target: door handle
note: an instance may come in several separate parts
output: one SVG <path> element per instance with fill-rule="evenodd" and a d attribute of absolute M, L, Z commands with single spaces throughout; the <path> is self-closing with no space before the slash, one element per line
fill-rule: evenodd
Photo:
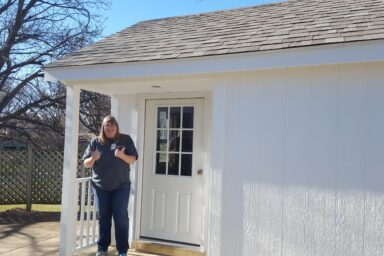
<path fill-rule="evenodd" d="M 203 174 L 203 170 L 201 169 L 200 168 L 197 172 L 198 175 L 202 175 Z"/>

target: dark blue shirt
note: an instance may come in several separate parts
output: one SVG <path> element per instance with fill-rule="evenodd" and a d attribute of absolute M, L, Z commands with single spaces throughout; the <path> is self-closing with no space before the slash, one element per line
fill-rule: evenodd
<path fill-rule="evenodd" d="M 105 144 L 101 144 L 98 137 L 92 139 L 85 152 L 82 159 L 83 161 L 91 156 L 92 151 L 98 150 L 101 154 L 100 159 L 96 160 L 92 169 L 92 182 L 98 187 L 104 190 L 110 191 L 121 188 L 125 185 L 130 183 L 130 165 L 121 159 L 114 155 L 115 149 L 119 147 L 125 147 L 125 154 L 133 156 L 138 157 L 137 151 L 132 140 L 130 136 L 125 134 L 120 134 L 120 138 L 118 142 L 113 139 L 108 139 Z"/>

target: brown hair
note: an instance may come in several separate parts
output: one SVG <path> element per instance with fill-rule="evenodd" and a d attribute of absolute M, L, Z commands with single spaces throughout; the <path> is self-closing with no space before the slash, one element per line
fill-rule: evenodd
<path fill-rule="evenodd" d="M 116 119 L 112 116 L 107 116 L 105 117 L 104 117 L 101 128 L 100 129 L 99 139 L 101 144 L 105 144 L 107 140 L 107 139 L 104 132 L 104 128 L 107 123 L 109 123 L 115 125 L 117 129 L 116 132 L 114 140 L 119 141 L 120 137 L 119 127 Z"/>

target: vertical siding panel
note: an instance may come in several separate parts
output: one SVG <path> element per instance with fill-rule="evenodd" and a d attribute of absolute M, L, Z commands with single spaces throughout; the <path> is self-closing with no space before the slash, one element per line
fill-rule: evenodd
<path fill-rule="evenodd" d="M 258 148 L 258 161 L 257 165 L 259 178 L 258 183 L 258 235 L 258 246 L 257 244 L 258 255 L 280 255 L 281 251 L 282 208 L 282 193 L 281 189 L 282 175 L 282 147 L 281 145 L 283 132 L 281 122 L 284 111 L 281 99 L 283 98 L 281 82 L 282 78 L 272 79 L 272 76 L 267 76 L 263 73 L 263 78 L 258 76 L 258 79 L 262 78 L 263 84 L 252 89 L 257 91 L 257 104 L 254 99 L 252 106 L 256 107 L 257 111 L 257 115 L 251 114 L 255 118 L 251 121 L 256 123 L 257 133 L 253 133 L 252 136 L 257 136 Z M 249 152 L 254 152 L 252 147 Z M 252 113 L 255 113 L 255 109 L 252 109 Z"/>
<path fill-rule="evenodd" d="M 283 248 L 282 255 L 306 255 L 307 248 L 305 234 L 305 229 L 308 224 L 305 221 L 307 203 L 308 189 L 307 182 L 308 184 L 308 160 L 310 145 L 309 123 L 310 119 L 310 113 L 309 109 L 310 103 L 310 77 L 308 69 L 302 70 L 293 69 L 288 72 L 285 86 L 287 90 L 287 105 L 286 117 L 287 123 L 286 128 L 285 171 L 284 198 L 283 235 Z"/>
<path fill-rule="evenodd" d="M 268 166 L 265 159 L 267 154 L 266 150 L 266 145 L 268 142 L 268 138 L 266 138 L 268 130 L 268 126 L 267 122 L 270 117 L 270 111 L 262 111 L 261 109 L 267 109 L 268 103 L 273 99 L 268 94 L 268 88 L 265 83 L 263 75 L 261 78 L 263 85 L 258 88 L 257 92 L 259 96 L 258 99 L 261 108 L 257 113 L 258 115 L 257 119 L 259 123 L 259 132 L 257 135 L 259 138 L 259 147 L 262 149 L 260 153 L 259 178 L 259 222 L 259 233 L 262 234 L 260 238 L 258 255 L 270 256 L 270 236 L 269 223 L 270 219 L 269 198 L 269 185 L 267 181 L 268 171 Z"/>
<path fill-rule="evenodd" d="M 384 63 L 379 64 L 367 64 L 367 78 L 366 121 L 366 152 L 366 180 L 365 221 L 364 250 L 364 256 L 380 256 L 384 255 L 384 172 L 384 163 L 383 159 L 384 151 L 384 119 L 383 115 L 384 105 Z"/>
<path fill-rule="evenodd" d="M 284 85 L 283 77 L 279 74 L 271 72 L 263 72 L 263 77 L 264 84 L 260 89 L 264 111 L 261 115 L 260 132 L 260 144 L 263 149 L 261 153 L 260 162 L 260 194 L 260 230 L 264 236 L 261 251 L 261 255 L 281 255 L 282 207 L 282 185 L 283 173 L 284 113 Z"/>
<path fill-rule="evenodd" d="M 226 134 L 225 130 L 226 110 L 226 98 L 227 90 L 225 81 L 222 79 L 214 82 L 213 95 L 211 105 L 212 123 L 211 130 L 212 128 L 211 137 L 211 173 L 211 185 L 211 195 L 210 210 L 211 214 L 210 219 L 208 241 L 208 250 L 212 256 L 221 256 L 224 246 L 225 246 L 222 241 L 224 238 L 221 231 L 223 226 L 223 219 L 222 215 L 223 209 L 223 193 L 222 182 L 224 174 L 223 174 L 225 167 L 223 164 L 224 155 L 226 150 L 225 143 L 226 143 L 225 138 Z"/>
<path fill-rule="evenodd" d="M 246 116 L 246 119 L 241 121 L 244 125 L 241 132 L 243 134 L 247 134 L 247 136 L 240 136 L 243 144 L 246 145 L 251 154 L 246 160 L 245 167 L 245 175 L 243 188 L 244 198 L 244 213 L 243 222 L 244 228 L 243 235 L 244 243 L 243 256 L 251 256 L 264 255 L 260 252 L 264 246 L 263 239 L 265 238 L 265 234 L 260 231 L 260 213 L 259 200 L 260 178 L 260 157 L 263 150 L 260 144 L 260 125 L 262 122 L 262 113 L 265 112 L 262 103 L 262 96 L 259 92 L 263 82 L 258 75 L 247 79 L 243 78 L 242 83 L 247 87 L 242 93 L 243 102 L 242 103 L 242 111 L 245 113 L 252 113 Z"/>
<path fill-rule="evenodd" d="M 339 121 L 338 155 L 337 190 L 336 226 L 338 231 L 336 235 L 336 255 L 363 255 L 364 215 L 364 157 L 365 153 L 364 140 L 365 135 L 364 128 L 365 124 L 364 117 L 365 75 L 360 66 L 352 65 L 345 65 L 340 68 L 339 80 L 340 84 Z"/>
<path fill-rule="evenodd" d="M 244 159 L 244 151 L 238 149 L 243 148 L 246 150 L 246 145 L 239 145 L 239 134 L 242 130 L 243 125 L 240 121 L 245 113 L 241 112 L 241 93 L 244 88 L 236 81 L 229 79 L 227 88 L 226 101 L 228 107 L 226 111 L 227 119 L 226 117 L 225 128 L 226 150 L 224 156 L 224 162 L 223 166 L 225 166 L 224 172 L 223 183 L 223 223 L 225 223 L 222 228 L 223 244 L 223 255 L 228 255 L 242 254 L 243 244 L 243 239 L 232 239 L 232 237 L 241 237 L 243 230 L 243 220 L 242 220 L 244 204 L 242 193 L 242 182 L 244 178 L 244 163 L 247 159 Z M 225 235 L 227 234 L 231 234 L 231 236 Z"/>
<path fill-rule="evenodd" d="M 306 255 L 311 256 L 322 255 L 334 255 L 334 243 L 335 211 L 335 189 L 336 183 L 335 176 L 337 172 L 336 147 L 337 135 L 337 121 L 338 89 L 334 82 L 337 81 L 337 70 L 333 67 L 320 67 L 311 69 L 311 107 L 310 105 L 311 117 L 310 130 L 312 143 L 309 158 L 309 164 L 308 173 L 309 177 L 308 213 L 307 211 L 308 224 L 306 231 L 306 237 L 308 241 L 308 251 Z"/>

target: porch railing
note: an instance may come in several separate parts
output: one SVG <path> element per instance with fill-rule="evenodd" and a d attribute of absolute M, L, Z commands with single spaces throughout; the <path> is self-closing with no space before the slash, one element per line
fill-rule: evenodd
<path fill-rule="evenodd" d="M 91 177 L 85 177 L 76 179 L 76 198 L 78 198 L 78 211 L 77 224 L 75 252 L 76 251 L 95 245 L 98 237 L 97 231 L 96 214 L 96 207 L 93 199 L 93 195 L 91 187 Z"/>

